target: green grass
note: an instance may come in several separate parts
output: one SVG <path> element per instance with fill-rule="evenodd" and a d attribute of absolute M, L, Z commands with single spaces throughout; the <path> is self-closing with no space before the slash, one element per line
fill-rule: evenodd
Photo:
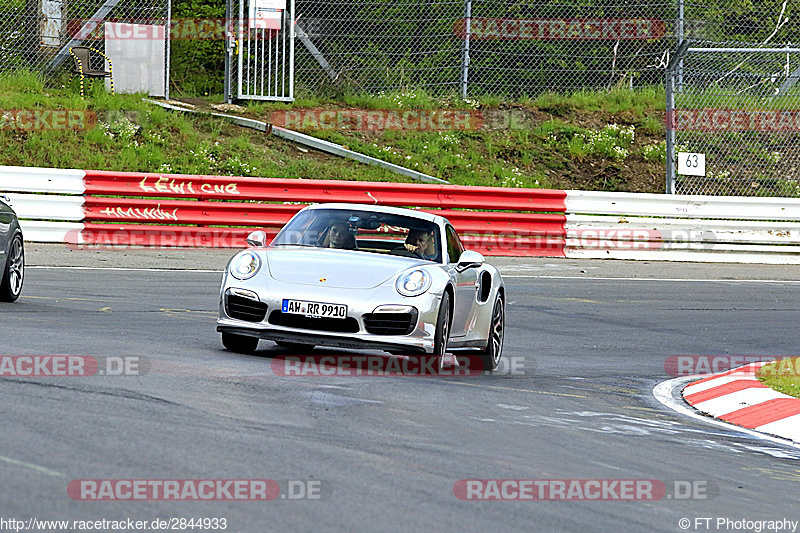
<path fill-rule="evenodd" d="M 87 85 L 87 99 L 81 100 L 75 79 L 69 86 L 47 87 L 35 74 L 20 73 L 10 76 L 0 76 L 0 109 L 11 110 L 28 109 L 89 110 L 98 117 L 97 125 L 85 131 L 24 131 L 0 128 L 0 164 L 11 165 L 172 173 L 377 180 L 405 181 L 401 176 L 378 168 L 335 157 L 303 152 L 293 145 L 276 137 L 236 126 L 217 118 L 172 112 L 142 101 L 143 95 L 109 95 L 100 84 Z"/>
<path fill-rule="evenodd" d="M 455 95 L 435 98 L 421 90 L 373 94 L 342 94 L 324 98 L 300 93 L 295 103 L 247 102 L 241 105 L 245 115 L 269 121 L 272 112 L 291 109 L 425 109 L 430 110 L 455 109 L 482 115 L 484 124 L 480 128 L 460 131 L 398 131 L 312 130 L 305 133 L 343 145 L 352 150 L 463 185 L 597 189 L 662 192 L 664 163 L 654 146 L 663 140 L 663 91 L 657 89 L 581 92 L 570 95 L 550 94 L 510 101 L 494 97 L 464 100 Z M 0 164 L 171 173 L 405 181 L 410 180 L 389 171 L 317 152 L 301 150 L 294 144 L 205 115 L 180 114 L 142 101 L 142 95 L 109 95 L 99 83 L 88 85 L 86 100 L 79 98 L 77 81 L 49 86 L 32 73 L 18 73 L 0 76 L 0 109 L 79 109 L 94 112 L 99 120 L 96 126 L 85 131 L 24 131 L 0 128 Z M 634 139 L 619 135 L 619 128 L 634 131 Z"/>
<path fill-rule="evenodd" d="M 800 398 L 800 357 L 782 359 L 775 363 L 771 363 L 760 368 L 757 374 L 758 380 L 771 388 L 788 395 Z"/>
<path fill-rule="evenodd" d="M 436 99 L 422 91 L 383 93 L 372 95 L 341 95 L 339 100 L 303 96 L 293 104 L 255 103 L 245 106 L 249 114 L 269 121 L 272 112 L 289 109 L 377 109 L 390 110 L 419 109 L 460 109 L 483 114 L 484 127 L 473 131 L 392 131 L 368 132 L 344 129 L 320 129 L 308 124 L 303 133 L 344 145 L 353 150 L 461 184 L 515 187 L 564 187 L 663 192 L 664 158 L 659 144 L 664 138 L 664 92 L 656 87 L 638 91 L 620 90 L 594 92 L 580 91 L 569 95 L 549 94 L 512 101 L 491 97 L 463 100 L 453 95 Z M 621 137 L 613 131 L 617 126 L 635 131 L 635 140 Z M 648 183 L 633 182 L 641 176 L 650 176 Z"/>

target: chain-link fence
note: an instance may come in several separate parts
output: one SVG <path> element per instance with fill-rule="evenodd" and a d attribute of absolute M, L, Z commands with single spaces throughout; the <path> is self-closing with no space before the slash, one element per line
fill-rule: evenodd
<path fill-rule="evenodd" d="M 366 0 L 358 3 L 339 0 L 298 0 L 296 4 L 296 85 L 314 94 L 329 87 L 371 92 L 412 89 L 424 89 L 432 94 L 456 93 L 471 97 L 486 95 L 508 96 L 535 95 L 547 90 L 562 91 L 662 84 L 668 54 L 683 37 L 760 44 L 780 44 L 800 41 L 800 25 L 788 0 L 730 3 L 723 0 L 655 0 L 536 0 L 524 3 L 505 0 Z M 30 68 L 45 71 L 71 38 L 75 20 L 167 20 L 170 0 L 0 0 L 0 69 Z M 224 51 L 219 41 L 186 42 L 177 47 L 174 61 L 181 62 L 201 51 L 205 63 L 221 65 Z M 174 0 L 176 10 L 187 16 L 207 17 L 211 7 L 202 1 Z M 92 35 L 102 37 L 103 23 Z M 203 75 L 222 77 L 222 72 L 207 72 Z"/>
<path fill-rule="evenodd" d="M 592 89 L 662 84 L 665 52 L 672 44 L 677 11 L 675 1 L 660 1 L 637 3 L 617 0 L 581 3 L 539 2 L 512 5 L 500 0 L 479 0 L 472 3 L 468 94 L 477 95 L 487 94 L 536 95 L 548 90 L 566 91 L 585 88 Z"/>
<path fill-rule="evenodd" d="M 669 53 L 683 38 L 735 41 L 757 45 L 800 41 L 800 25 L 788 0 L 731 3 L 724 0 L 658 0 L 650 3 L 639 0 L 539 0 L 523 3 L 504 0 L 462 0 L 444 1 L 374 0 L 352 3 L 335 0 L 297 0 L 299 36 L 305 35 L 305 47 L 298 43 L 296 63 L 297 85 L 314 92 L 332 84 L 372 92 L 420 87 L 433 94 L 453 92 L 473 97 L 487 94 L 501 96 L 536 95 L 546 91 L 661 85 Z"/>
<path fill-rule="evenodd" d="M 295 61 L 296 84 L 314 93 L 331 86 L 338 87 L 346 86 L 356 91 L 375 92 L 392 89 L 421 88 L 437 93 L 457 90 L 461 73 L 463 42 L 454 35 L 454 24 L 464 16 L 465 1 L 368 0 L 361 2 L 344 2 L 340 0 L 296 1 L 297 19 L 296 29 L 298 37 Z M 311 53 L 314 47 L 318 52 L 317 56 Z"/>
<path fill-rule="evenodd" d="M 679 194 L 697 194 L 763 196 L 800 196 L 800 55 L 800 48 L 747 48 L 738 43 L 723 43 L 693 42 L 682 56 L 682 68 L 670 69 L 668 81 L 675 89 L 672 97 L 668 99 L 668 188 Z"/>
<path fill-rule="evenodd" d="M 12 71 L 25 69 L 50 75 L 57 74 L 65 62 L 71 63 L 68 50 L 70 46 L 92 46 L 103 50 L 104 30 L 104 21 L 129 21 L 149 24 L 168 25 L 169 18 L 170 0 L 0 0 L 0 71 Z"/>
<path fill-rule="evenodd" d="M 433 94 L 456 92 L 471 96 L 487 94 L 513 96 L 538 94 L 544 91 L 641 85 L 662 83 L 665 53 L 673 39 L 678 5 L 673 1 L 642 3 L 598 1 L 585 4 L 553 3 L 513 3 L 497 0 L 459 0 L 447 2 L 387 0 L 347 3 L 336 0 L 297 0 L 298 25 L 328 65 L 324 68 L 307 49 L 298 45 L 296 74 L 298 84 L 313 91 L 327 85 L 346 84 L 356 89 L 371 91 L 411 88 L 422 88 Z"/>

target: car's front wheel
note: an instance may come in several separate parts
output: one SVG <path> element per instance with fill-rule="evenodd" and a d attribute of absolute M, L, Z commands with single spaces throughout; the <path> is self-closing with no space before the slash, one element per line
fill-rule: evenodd
<path fill-rule="evenodd" d="M 8 302 L 12 302 L 18 299 L 20 295 L 24 279 L 24 247 L 22 237 L 18 232 L 13 238 L 9 248 L 5 267 L 0 285 L 0 300 Z"/>
<path fill-rule="evenodd" d="M 490 371 L 496 369 L 502 356 L 502 351 L 504 339 L 504 328 L 505 318 L 503 298 L 498 294 L 494 305 L 486 348 L 479 353 L 483 364 L 483 369 Z"/>
<path fill-rule="evenodd" d="M 226 349 L 238 353 L 247 354 L 251 354 L 255 353 L 259 340 L 257 337 L 253 337 L 222 332 L 222 343 Z"/>

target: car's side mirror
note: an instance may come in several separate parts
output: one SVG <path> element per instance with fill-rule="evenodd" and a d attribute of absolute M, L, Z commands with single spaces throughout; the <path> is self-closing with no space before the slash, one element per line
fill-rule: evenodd
<path fill-rule="evenodd" d="M 459 258 L 455 269 L 460 272 L 472 268 L 480 267 L 485 261 L 483 255 L 477 252 L 470 250 L 465 250 Z"/>
<path fill-rule="evenodd" d="M 266 246 L 266 240 L 267 236 L 265 232 L 261 230 L 250 233 L 246 239 L 247 244 L 253 247 L 262 247 Z"/>

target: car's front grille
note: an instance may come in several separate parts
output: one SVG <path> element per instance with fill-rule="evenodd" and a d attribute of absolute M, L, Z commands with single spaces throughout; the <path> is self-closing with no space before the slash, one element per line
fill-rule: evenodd
<path fill-rule="evenodd" d="M 357 320 L 351 317 L 344 318 L 312 317 L 296 314 L 286 313 L 276 310 L 269 314 L 269 323 L 275 325 L 303 329 L 321 331 L 347 333 L 356 333 L 360 330 Z"/>
<path fill-rule="evenodd" d="M 227 293 L 225 302 L 226 304 L 226 313 L 232 318 L 252 322 L 260 322 L 264 320 L 268 308 L 266 304 L 262 302 L 258 302 L 247 298 Z"/>
<path fill-rule="evenodd" d="M 368 333 L 378 335 L 406 335 L 412 332 L 416 324 L 417 312 L 410 313 L 369 313 L 363 315 L 364 326 Z"/>

